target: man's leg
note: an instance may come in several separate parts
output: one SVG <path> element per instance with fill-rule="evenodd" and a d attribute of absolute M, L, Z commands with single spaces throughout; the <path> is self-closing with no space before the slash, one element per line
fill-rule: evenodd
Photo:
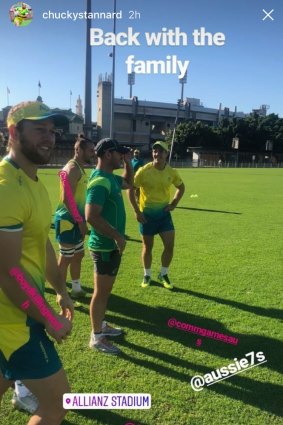
<path fill-rule="evenodd" d="M 81 284 L 80 278 L 81 268 L 81 263 L 84 256 L 84 242 L 82 241 L 75 246 L 75 252 L 70 265 L 70 273 L 72 281 L 72 296 L 75 298 L 85 297 L 86 296 L 86 292 L 82 289 Z"/>
<path fill-rule="evenodd" d="M 39 406 L 35 413 L 31 418 L 27 425 L 60 425 L 67 411 L 63 409 L 63 393 L 70 393 L 70 389 L 65 372 L 62 368 L 59 371 L 49 377 L 35 380 L 23 380 L 24 385 L 38 398 Z"/>
<path fill-rule="evenodd" d="M 60 243 L 60 253 L 58 261 L 58 266 L 60 270 L 61 275 L 66 282 L 67 278 L 67 272 L 70 264 L 70 271 L 72 282 L 72 288 L 71 297 L 77 298 L 84 297 L 86 294 L 81 287 L 80 279 L 81 263 L 84 254 L 83 241 L 79 245 L 79 250 L 80 251 L 76 252 L 76 245 L 68 244 L 64 243 Z"/>
<path fill-rule="evenodd" d="M 162 240 L 164 248 L 162 254 L 161 259 L 161 263 L 162 267 L 169 268 L 171 262 L 173 257 L 174 247 L 175 235 L 175 231 L 174 230 L 170 231 L 160 233 L 160 236 Z"/>
<path fill-rule="evenodd" d="M 110 296 L 121 262 L 121 256 L 117 250 L 110 252 L 90 252 L 94 262 L 94 290 L 90 306 L 90 316 L 92 328 L 91 338 L 89 344 L 90 348 L 95 348 L 103 352 L 111 354 L 118 354 L 120 349 L 111 344 L 106 338 L 106 336 L 117 336 L 123 334 L 121 329 L 110 327 L 104 320 L 106 310 L 109 296 Z"/>
<path fill-rule="evenodd" d="M 81 266 L 82 259 L 84 258 L 84 250 L 83 250 L 79 252 L 75 252 L 74 256 L 72 258 L 70 265 L 70 274 L 73 281 L 76 280 L 80 280 Z"/>
<path fill-rule="evenodd" d="M 142 235 L 142 240 L 143 244 L 142 251 L 142 260 L 144 268 L 145 269 L 149 269 L 151 268 L 152 258 L 152 252 L 154 241 L 154 236 L 150 235 Z"/>
<path fill-rule="evenodd" d="M 72 224 L 68 222 L 68 230 L 65 229 L 66 225 L 66 221 L 59 219 L 56 215 L 54 223 L 56 238 L 59 244 L 59 252 L 60 252 L 58 260 L 58 266 L 60 270 L 61 276 L 66 283 L 67 277 L 67 272 L 73 256 L 75 252 L 75 245 L 73 232 Z"/>
<path fill-rule="evenodd" d="M 56 238 L 59 243 L 60 255 L 58 260 L 58 264 L 62 277 L 66 282 L 67 276 L 67 271 L 70 264 L 70 272 L 72 280 L 72 292 L 77 293 L 78 296 L 83 296 L 86 294 L 81 289 L 80 281 L 81 261 L 84 255 L 84 243 L 81 238 L 81 234 L 79 229 L 78 224 L 74 224 L 68 221 L 55 219 L 54 225 L 55 225 Z"/>
<path fill-rule="evenodd" d="M 152 251 L 154 243 L 154 236 L 152 235 L 142 235 L 142 244 L 143 242 L 142 251 L 142 261 L 144 269 L 144 276 L 143 280 L 141 284 L 142 287 L 145 288 L 149 286 L 151 281 L 151 273 L 152 255 Z"/>
<path fill-rule="evenodd" d="M 92 330 L 90 342 L 90 347 L 98 349 L 100 351 L 111 354 L 116 354 L 120 353 L 120 349 L 108 341 L 105 335 L 115 336 L 120 334 L 123 332 L 119 329 L 116 329 L 111 327 L 104 322 L 104 319 L 108 301 L 110 295 L 116 278 L 116 276 L 102 275 L 94 272 L 94 291 L 90 305 L 90 315 Z M 107 330 L 106 334 L 104 332 L 105 328 Z M 107 326 L 103 327 L 104 323 Z"/>
<path fill-rule="evenodd" d="M 163 282 L 164 287 L 168 289 L 173 289 L 173 284 L 169 281 L 168 274 L 168 269 L 171 263 L 173 257 L 174 247 L 175 235 L 175 231 L 173 230 L 172 230 L 160 233 L 160 236 L 162 240 L 164 249 L 163 250 L 161 257 L 161 268 L 160 273 L 158 277 L 158 279 L 162 284 Z"/>
<path fill-rule="evenodd" d="M 91 321 L 92 329 L 94 333 L 100 333 L 102 330 L 102 322 L 104 319 L 108 301 L 110 295 L 116 278 L 116 276 L 103 275 L 94 273 L 94 290 L 92 298 L 90 305 L 90 317 Z"/>
<path fill-rule="evenodd" d="M 60 243 L 59 248 L 60 248 L 60 252 L 58 262 L 58 266 L 60 270 L 61 275 L 64 281 L 66 282 L 67 278 L 67 274 L 68 268 L 71 263 L 73 257 L 75 248 L 74 245 L 62 243 Z"/>
<path fill-rule="evenodd" d="M 8 389 L 8 388 L 12 386 L 13 382 L 14 381 L 12 381 L 5 379 L 4 378 L 0 371 L 0 404 L 3 395 Z"/>

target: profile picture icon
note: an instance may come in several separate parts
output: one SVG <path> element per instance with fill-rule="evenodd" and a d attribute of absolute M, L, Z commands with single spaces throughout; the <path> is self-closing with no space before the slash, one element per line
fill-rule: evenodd
<path fill-rule="evenodd" d="M 24 2 L 18 2 L 11 7 L 9 12 L 11 21 L 15 26 L 20 27 L 29 25 L 31 23 L 33 16 L 33 12 L 31 6 Z"/>

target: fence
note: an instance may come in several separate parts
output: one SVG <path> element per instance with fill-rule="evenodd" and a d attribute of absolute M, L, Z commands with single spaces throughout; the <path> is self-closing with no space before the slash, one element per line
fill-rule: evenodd
<path fill-rule="evenodd" d="M 257 162 L 259 163 L 253 162 L 239 162 L 238 165 L 235 161 L 229 162 L 223 162 L 220 166 L 217 161 L 204 161 L 200 160 L 199 162 L 185 161 L 171 161 L 171 166 L 175 168 L 283 168 L 283 162 L 273 163 Z"/>

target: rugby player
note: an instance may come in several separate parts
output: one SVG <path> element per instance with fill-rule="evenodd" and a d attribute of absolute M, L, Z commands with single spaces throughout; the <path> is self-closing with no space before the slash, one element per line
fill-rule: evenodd
<path fill-rule="evenodd" d="M 37 409 L 29 421 L 27 425 L 60 425 L 66 413 L 62 405 L 62 395 L 70 391 L 69 384 L 53 342 L 48 335 L 60 344 L 70 334 L 72 326 L 73 304 L 67 293 L 65 282 L 61 278 L 53 248 L 48 236 L 52 216 L 51 205 L 47 191 L 37 174 L 38 166 L 48 163 L 55 143 L 55 126 L 61 126 L 69 123 L 65 116 L 53 113 L 47 106 L 40 102 L 24 102 L 13 107 L 9 112 L 7 119 L 7 126 L 9 130 L 8 155 L 0 162 L 0 197 L 1 201 L 0 216 L 0 399 L 14 380 L 21 380 L 37 399 L 39 404 Z M 57 292 L 57 302 L 61 309 L 61 314 L 57 314 L 51 306 L 43 297 L 46 278 Z M 34 300 L 41 301 L 40 309 Z M 29 293 L 25 292 L 22 288 L 29 288 Z M 55 328 L 54 321 L 60 325 Z"/>
<path fill-rule="evenodd" d="M 92 173 L 88 186 L 86 205 L 86 220 L 91 226 L 91 232 L 88 243 L 89 249 L 94 262 L 94 291 L 90 306 L 90 314 L 92 329 L 89 346 L 105 353 L 118 354 L 121 350 L 105 337 L 121 335 L 122 330 L 111 326 L 105 322 L 105 314 L 109 297 L 118 272 L 121 261 L 121 257 L 126 245 L 125 234 L 125 228 L 126 218 L 124 204 L 121 189 L 128 189 L 132 187 L 133 179 L 133 169 L 131 165 L 130 149 L 119 145 L 117 141 L 112 139 L 102 139 L 96 146 L 96 152 L 98 159 L 97 167 Z M 123 176 L 114 175 L 113 171 L 121 167 L 121 160 L 125 166 Z"/>
<path fill-rule="evenodd" d="M 129 191 L 129 198 L 135 212 L 137 220 L 140 224 L 140 229 L 143 244 L 142 251 L 142 259 L 144 270 L 144 276 L 141 285 L 144 289 L 151 284 L 151 275 L 152 253 L 155 234 L 159 234 L 164 247 L 161 257 L 161 268 L 158 276 L 158 280 L 166 289 L 173 289 L 173 284 L 170 280 L 168 274 L 169 267 L 173 257 L 175 234 L 171 213 L 177 206 L 185 191 L 185 187 L 177 171 L 167 164 L 167 158 L 169 151 L 169 147 L 167 143 L 162 141 L 158 141 L 153 144 L 152 151 L 152 155 L 153 161 L 140 168 L 135 175 L 134 180 L 134 189 Z M 173 198 L 170 202 L 170 189 L 172 185 L 177 187 Z M 136 202 L 134 190 L 139 189 L 140 193 L 139 203 Z"/>
<path fill-rule="evenodd" d="M 71 295 L 74 298 L 84 297 L 87 293 L 82 289 L 80 280 L 81 264 L 84 254 L 84 240 L 87 230 L 87 226 L 85 220 L 85 204 L 87 185 L 88 179 L 84 169 L 84 164 L 92 164 L 95 158 L 94 143 L 90 140 L 81 135 L 76 142 L 74 146 L 75 153 L 74 158 L 69 161 L 63 169 L 68 180 L 71 193 L 66 190 L 66 186 L 60 180 L 60 188 L 61 192 L 60 201 L 55 214 L 55 222 L 56 238 L 59 243 L 60 253 L 58 263 L 63 278 L 66 282 L 68 266 L 70 266 L 70 271 L 72 288 Z M 72 209 L 69 204 L 70 201 L 69 196 L 72 196 L 82 221 L 77 222 L 75 217 L 72 214 Z"/>

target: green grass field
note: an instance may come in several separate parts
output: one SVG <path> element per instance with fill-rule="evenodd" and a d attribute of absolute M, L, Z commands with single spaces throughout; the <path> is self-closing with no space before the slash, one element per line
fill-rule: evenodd
<path fill-rule="evenodd" d="M 119 358 L 92 351 L 88 348 L 90 329 L 88 313 L 89 298 L 81 302 L 76 311 L 72 336 L 59 349 L 73 392 L 98 393 L 151 393 L 152 405 L 151 410 L 80 410 L 68 412 L 63 425 L 124 425 L 128 423 L 135 425 L 258 425 L 283 424 L 282 339 L 282 257 L 282 212 L 283 208 L 282 169 L 181 169 L 180 173 L 186 185 L 186 193 L 179 206 L 173 213 L 176 230 L 175 256 L 169 272 L 176 289 L 171 293 L 156 282 L 147 290 L 140 287 L 143 272 L 140 260 L 141 246 L 137 223 L 126 199 L 128 217 L 127 233 L 130 237 L 109 305 L 107 318 L 111 324 L 123 327 L 125 335 L 114 340 L 124 352 Z M 264 353 L 267 363 L 250 369 L 196 392 L 190 386 L 192 376 L 205 374 L 239 360 L 252 351 Z M 237 346 L 169 327 L 167 323 L 170 318 L 238 338 Z M 4 398 L 0 414 L 0 425 L 25 425 L 29 416 L 13 410 L 10 401 L 13 391 L 9 391 Z M 41 170 L 40 175 L 48 188 L 54 208 L 58 198 L 58 178 L 55 170 Z M 83 264 L 82 278 L 90 298 L 92 291 L 92 264 L 87 254 Z M 161 241 L 156 239 L 154 250 L 153 273 L 157 275 L 160 265 Z M 48 298 L 53 304 L 55 299 L 52 291 L 48 289 Z M 49 233 L 54 242 L 54 230 Z M 199 338 L 202 345 L 196 345 Z M 191 193 L 199 196 L 191 198 Z"/>

